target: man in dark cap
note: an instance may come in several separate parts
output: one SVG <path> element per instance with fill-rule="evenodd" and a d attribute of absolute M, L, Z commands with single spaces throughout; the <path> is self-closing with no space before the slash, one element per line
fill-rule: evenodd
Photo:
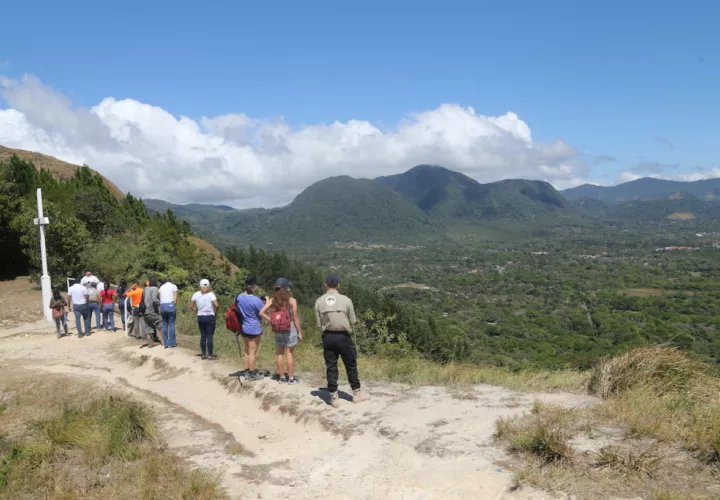
<path fill-rule="evenodd" d="M 318 327 L 323 330 L 323 348 L 326 367 L 328 387 L 331 397 L 330 403 L 334 407 L 338 407 L 338 357 L 342 358 L 350 385 L 353 391 L 353 402 L 358 403 L 369 399 L 368 395 L 362 392 L 357 367 L 357 356 L 355 347 L 351 339 L 352 325 L 356 322 L 356 318 L 352 301 L 346 296 L 339 293 L 339 278 L 335 275 L 328 275 L 325 280 L 326 293 L 315 302 L 315 312 Z"/>

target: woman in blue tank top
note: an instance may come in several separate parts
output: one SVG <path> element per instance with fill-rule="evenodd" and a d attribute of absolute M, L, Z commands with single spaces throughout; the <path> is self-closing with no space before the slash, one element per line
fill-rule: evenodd
<path fill-rule="evenodd" d="M 256 359 L 263 331 L 261 321 L 260 312 L 264 306 L 264 302 L 254 294 L 258 287 L 257 280 L 253 276 L 246 278 L 245 285 L 245 289 L 242 293 L 238 295 L 236 301 L 238 309 L 241 311 L 243 320 L 241 334 L 243 338 L 244 346 L 245 372 L 247 380 L 258 380 L 264 378 L 262 374 L 257 371 L 256 366 Z"/>

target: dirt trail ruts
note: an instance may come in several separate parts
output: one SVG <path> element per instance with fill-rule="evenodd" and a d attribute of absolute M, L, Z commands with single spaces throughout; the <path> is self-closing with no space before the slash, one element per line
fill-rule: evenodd
<path fill-rule="evenodd" d="M 26 369 L 77 376 L 132 393 L 156 407 L 163 437 L 171 449 L 195 464 L 219 471 L 232 498 L 274 498 L 437 499 L 536 499 L 565 497 L 526 489 L 511 492 L 512 473 L 499 464 L 506 455 L 491 442 L 495 419 L 528 411 L 535 400 L 577 407 L 592 402 L 591 398 L 567 394 L 527 394 L 487 385 L 458 389 L 439 387 L 409 387 L 391 384 L 371 384 L 371 401 L 356 405 L 345 398 L 337 410 L 325 404 L 326 393 L 310 385 L 287 386 L 270 380 L 242 384 L 228 375 L 239 367 L 201 360 L 191 352 L 180 349 L 140 349 L 120 332 L 113 334 L 99 332 L 85 338 L 55 338 L 51 328 L 36 324 L 0 332 L 0 373 L 19 365 Z"/>

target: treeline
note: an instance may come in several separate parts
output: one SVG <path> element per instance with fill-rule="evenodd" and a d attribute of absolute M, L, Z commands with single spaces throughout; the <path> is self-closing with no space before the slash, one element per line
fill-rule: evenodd
<path fill-rule="evenodd" d="M 64 287 L 67 277 L 78 277 L 87 269 L 114 282 L 123 278 L 144 280 L 151 276 L 170 276 L 180 285 L 194 284 L 203 278 L 212 279 L 219 288 L 232 289 L 234 277 L 230 264 L 200 251 L 187 237 L 193 234 L 188 223 L 179 221 L 171 212 L 149 216 L 141 200 L 130 195 L 120 199 L 104 184 L 103 178 L 86 167 L 80 167 L 72 178 L 65 180 L 57 179 L 47 170 L 37 171 L 32 163 L 13 156 L 8 162 L 0 162 L 0 240 L 5 256 L 0 262 L 0 276 L 5 279 L 27 274 L 38 279 L 40 270 L 39 235 L 33 219 L 37 217 L 36 188 L 42 188 L 45 214 L 51 220 L 45 231 L 49 272 L 55 286 Z"/>
<path fill-rule="evenodd" d="M 442 362 L 467 360 L 470 353 L 468 345 L 453 327 L 441 329 L 432 315 L 418 306 L 400 303 L 383 293 L 358 286 L 346 277 L 341 276 L 341 291 L 353 300 L 359 321 L 357 332 L 358 347 L 366 353 L 400 354 L 407 355 L 413 352 L 424 355 L 433 360 Z M 315 299 L 324 292 L 323 285 L 324 275 L 315 267 L 290 258 L 283 252 L 269 252 L 251 247 L 246 250 L 234 246 L 226 252 L 227 258 L 234 264 L 255 276 L 263 288 L 271 291 L 277 278 L 284 277 L 293 282 L 293 294 L 304 307 L 313 307 Z"/>

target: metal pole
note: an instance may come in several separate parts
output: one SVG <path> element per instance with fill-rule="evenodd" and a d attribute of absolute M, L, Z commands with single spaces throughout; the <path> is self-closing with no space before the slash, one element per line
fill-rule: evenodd
<path fill-rule="evenodd" d="M 37 196 L 38 218 L 33 221 L 39 228 L 42 269 L 41 283 L 42 293 L 42 308 L 46 321 L 53 321 L 52 316 L 52 312 L 49 306 L 51 298 L 51 280 L 48 271 L 46 249 L 44 226 L 49 224 L 49 219 L 43 215 L 43 208 L 41 188 L 37 188 Z"/>

